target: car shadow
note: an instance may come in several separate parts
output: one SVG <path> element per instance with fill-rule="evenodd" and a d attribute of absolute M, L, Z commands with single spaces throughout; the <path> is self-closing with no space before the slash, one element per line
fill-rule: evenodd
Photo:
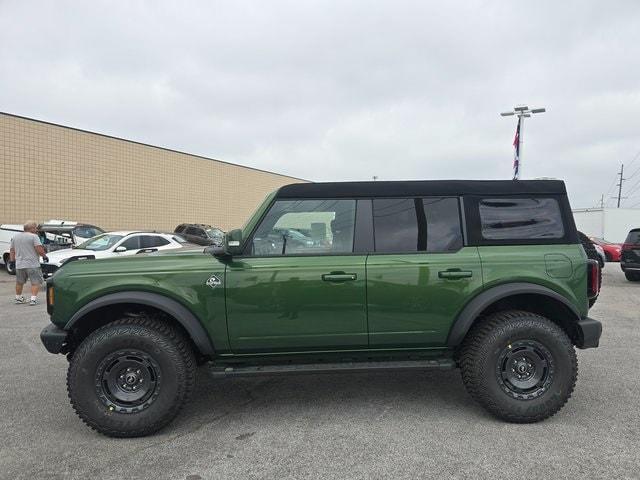
<path fill-rule="evenodd" d="M 279 415 L 296 416 L 333 417 L 337 412 L 351 418 L 362 416 L 380 415 L 386 412 L 402 411 L 420 416 L 423 420 L 443 418 L 456 412 L 468 412 L 469 417 L 490 418 L 469 396 L 465 390 L 458 370 L 423 370 L 350 373 L 334 373 L 218 378 L 212 378 L 203 366 L 198 372 L 196 387 L 192 400 L 182 413 L 179 422 L 189 428 L 200 428 L 203 424 L 213 423 L 229 416 L 241 417 L 243 422 L 262 421 L 267 417 L 277 423 Z"/>

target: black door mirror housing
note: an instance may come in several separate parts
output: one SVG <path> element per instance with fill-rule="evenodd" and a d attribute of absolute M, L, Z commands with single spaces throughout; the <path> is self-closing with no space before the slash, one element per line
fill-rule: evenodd
<path fill-rule="evenodd" d="M 243 246 L 242 243 L 242 229 L 236 229 L 230 231 L 224 235 L 223 241 L 221 246 L 217 245 L 210 245 L 205 248 L 205 252 L 217 257 L 230 257 L 236 255 L 241 255 Z"/>

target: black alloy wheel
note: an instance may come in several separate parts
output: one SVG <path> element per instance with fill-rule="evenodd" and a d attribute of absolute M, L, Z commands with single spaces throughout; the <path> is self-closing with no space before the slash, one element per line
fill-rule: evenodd
<path fill-rule="evenodd" d="M 542 344 L 533 340 L 520 340 L 506 346 L 500 354 L 496 363 L 496 373 L 497 381 L 506 393 L 516 399 L 532 399 L 544 394 L 553 381 L 555 366 L 551 352 Z"/>
<path fill-rule="evenodd" d="M 148 353 L 137 350 L 121 350 L 106 357 L 99 365 L 96 371 L 96 394 L 103 404 L 111 411 L 115 411 L 119 413 L 133 413 L 149 407 L 157 397 L 160 391 L 162 379 L 160 368 Z"/>

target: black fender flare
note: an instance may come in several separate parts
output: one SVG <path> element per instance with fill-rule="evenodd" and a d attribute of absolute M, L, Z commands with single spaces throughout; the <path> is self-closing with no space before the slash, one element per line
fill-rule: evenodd
<path fill-rule="evenodd" d="M 201 323 L 193 313 L 177 301 L 157 293 L 137 291 L 128 291 L 104 295 L 91 301 L 82 307 L 69 319 L 64 328 L 67 332 L 72 329 L 75 323 L 89 313 L 97 309 L 111 305 L 131 303 L 140 304 L 154 307 L 164 312 L 177 320 L 185 329 L 200 352 L 204 355 L 214 355 L 214 346 L 208 334 Z"/>
<path fill-rule="evenodd" d="M 503 284 L 488 289 L 479 294 L 470 301 L 466 305 L 457 317 L 449 332 L 447 339 L 447 346 L 451 348 L 457 347 L 463 340 L 475 320 L 481 312 L 493 303 L 499 300 L 510 296 L 522 294 L 532 294 L 546 296 L 558 301 L 567 307 L 575 316 L 576 322 L 580 320 L 580 315 L 576 308 L 564 297 L 560 294 L 546 287 L 534 283 L 519 282 L 515 283 Z"/>

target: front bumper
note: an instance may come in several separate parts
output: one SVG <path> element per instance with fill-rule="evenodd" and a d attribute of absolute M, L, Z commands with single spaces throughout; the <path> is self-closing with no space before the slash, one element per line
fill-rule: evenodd
<path fill-rule="evenodd" d="M 67 353 L 68 341 L 68 332 L 53 324 L 50 324 L 41 331 L 40 338 L 47 351 L 54 354 L 63 353 Z"/>
<path fill-rule="evenodd" d="M 600 321 L 586 317 L 580 320 L 577 324 L 577 330 L 578 336 L 576 344 L 577 347 L 583 349 L 599 347 L 599 341 L 602 331 L 602 325 Z"/>
<path fill-rule="evenodd" d="M 41 267 L 44 278 L 50 278 L 59 268 L 59 266 L 53 264 L 45 263 L 41 263 Z"/>

